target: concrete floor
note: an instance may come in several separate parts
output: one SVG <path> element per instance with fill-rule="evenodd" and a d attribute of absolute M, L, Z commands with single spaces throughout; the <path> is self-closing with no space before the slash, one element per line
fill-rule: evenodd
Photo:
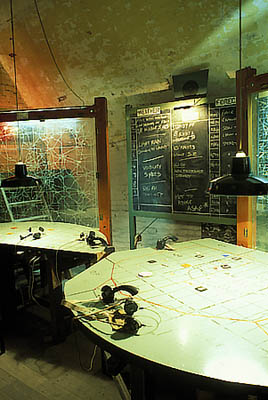
<path fill-rule="evenodd" d="M 95 356 L 93 361 L 95 346 L 79 332 L 72 333 L 64 342 L 56 345 L 46 341 L 47 326 L 44 322 L 29 313 L 21 312 L 11 328 L 5 329 L 6 353 L 0 356 L 0 400 L 7 400 L 86 400 L 97 399 L 114 400 L 120 400 L 121 396 L 115 383 L 112 379 L 102 374 L 100 349 L 96 348 Z M 89 368 L 92 362 L 92 369 Z"/>
<path fill-rule="evenodd" d="M 118 375 L 114 380 L 103 373 L 101 359 L 101 351 L 83 334 L 77 330 L 69 334 L 64 342 L 54 345 L 51 340 L 49 323 L 44 318 L 40 318 L 41 313 L 39 308 L 39 314 L 23 310 L 17 313 L 9 326 L 5 327 L 4 335 L 7 352 L 0 356 L 0 400 L 115 400 L 130 399 L 130 395 L 118 385 Z M 248 400 L 247 396 L 239 397 L 201 391 L 193 387 L 182 387 L 182 382 L 169 382 L 165 377 L 156 375 L 150 378 L 150 384 L 147 388 L 148 399 L 161 400 Z"/>
<path fill-rule="evenodd" d="M 118 384 L 118 377 L 114 380 L 103 374 L 102 369 L 100 349 L 96 347 L 79 331 L 72 332 L 63 343 L 57 344 L 51 343 L 48 323 L 31 313 L 22 310 L 14 320 L 12 325 L 5 329 L 4 333 L 5 337 L 6 353 L 0 356 L 0 400 L 120 400 L 130 398 L 129 395 L 121 397 L 122 388 Z M 153 376 L 148 394 L 150 399 L 159 400 L 249 400 L 245 397 L 228 396 L 201 391 L 191 387 L 183 388 L 179 382 L 175 386 L 169 385 L 165 378 L 160 376 Z"/>

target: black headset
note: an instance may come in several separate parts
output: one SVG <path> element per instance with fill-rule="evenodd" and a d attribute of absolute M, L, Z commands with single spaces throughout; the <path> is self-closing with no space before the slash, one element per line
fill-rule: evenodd
<path fill-rule="evenodd" d="M 136 320 L 131 316 L 122 314 L 118 311 L 116 311 L 113 316 L 112 318 L 112 322 L 113 322 L 116 324 L 118 318 L 121 321 L 123 321 L 123 325 L 121 326 L 117 329 L 118 331 L 134 335 L 137 334 L 137 333 L 139 329 L 142 325 Z"/>
<path fill-rule="evenodd" d="M 93 246 L 99 245 L 100 243 L 104 246 L 107 247 L 108 245 L 107 241 L 103 238 L 98 236 L 97 237 L 94 231 L 90 231 L 88 235 L 87 235 L 83 232 L 80 233 L 80 240 L 85 240 L 88 245 Z"/>
<path fill-rule="evenodd" d="M 124 308 L 125 314 L 120 313 L 120 311 L 116 310 L 113 316 L 113 320 L 116 324 L 117 319 L 123 320 L 123 326 L 118 329 L 119 331 L 124 332 L 130 334 L 136 334 L 142 325 L 137 321 L 133 318 L 133 314 L 138 310 L 138 304 L 131 299 L 128 298 L 124 300 Z M 101 293 L 102 299 L 105 304 L 109 304 L 114 302 L 114 296 L 116 292 L 121 291 L 126 291 L 133 296 L 138 293 L 138 289 L 131 285 L 120 285 L 113 288 L 107 285 L 106 285 L 101 288 Z"/>
<path fill-rule="evenodd" d="M 129 292 L 132 296 L 136 295 L 138 293 L 138 289 L 135 287 L 131 285 L 120 285 L 113 288 L 107 285 L 106 285 L 101 288 L 101 293 L 102 299 L 105 304 L 109 304 L 114 302 L 114 294 L 119 291 L 125 291 Z"/>
<path fill-rule="evenodd" d="M 28 229 L 29 233 L 26 235 L 25 236 L 21 235 L 20 236 L 20 240 L 24 240 L 26 238 L 30 236 L 33 236 L 33 239 L 39 239 L 41 238 L 41 234 L 44 232 L 44 228 L 43 227 L 39 227 L 39 232 L 35 232 L 35 233 L 32 232 L 32 228 L 30 226 Z"/>
<path fill-rule="evenodd" d="M 178 241 L 178 237 L 172 235 L 168 235 L 161 239 L 157 240 L 156 249 L 160 250 L 165 248 L 166 242 L 169 240 L 173 240 L 171 241 L 176 242 Z"/>

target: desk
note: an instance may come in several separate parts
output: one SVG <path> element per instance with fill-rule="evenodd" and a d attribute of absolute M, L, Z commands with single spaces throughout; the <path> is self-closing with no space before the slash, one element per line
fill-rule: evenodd
<path fill-rule="evenodd" d="M 122 284 L 130 284 L 140 289 L 134 298 L 140 308 L 134 315 L 136 319 L 145 325 L 140 328 L 137 335 L 129 335 L 112 330 L 111 326 L 98 321 L 89 321 L 85 318 L 80 320 L 83 326 L 103 348 L 117 353 L 140 365 L 154 365 L 173 372 L 184 380 L 189 379 L 199 385 L 222 385 L 229 390 L 237 389 L 252 394 L 268 391 L 268 257 L 266 253 L 233 245 L 210 239 L 202 239 L 187 242 L 172 244 L 173 251 L 148 248 L 113 253 L 97 264 L 67 282 L 65 286 L 65 294 L 66 300 L 89 307 L 89 309 L 104 307 L 103 302 L 98 300 L 103 285 L 116 286 Z M 122 298 L 128 294 L 125 292 L 116 292 L 116 298 Z M 147 272 L 148 277 L 140 276 L 140 272 Z"/>
<path fill-rule="evenodd" d="M 96 236 L 106 240 L 104 235 L 97 230 L 84 226 L 67 223 L 40 221 L 29 221 L 25 222 L 18 222 L 0 223 L 0 248 L 2 260 L 1 266 L 0 301 L 4 317 L 10 316 L 13 313 L 14 293 L 6 282 L 12 281 L 12 271 L 14 263 L 18 262 L 19 257 L 23 258 L 23 262 L 27 262 L 34 257 L 40 257 L 40 273 L 44 274 L 48 285 L 49 295 L 49 305 L 54 338 L 62 335 L 62 317 L 60 311 L 60 304 L 62 297 L 62 271 L 67 270 L 73 267 L 84 263 L 90 265 L 96 262 L 114 250 L 112 247 L 106 247 L 99 243 L 95 246 L 89 246 L 86 241 L 80 240 L 80 235 L 83 231 L 86 236 L 90 231 L 94 231 Z M 31 228 L 31 233 L 40 233 L 40 239 L 34 239 L 32 235 L 26 237 L 30 233 L 28 228 Z"/>

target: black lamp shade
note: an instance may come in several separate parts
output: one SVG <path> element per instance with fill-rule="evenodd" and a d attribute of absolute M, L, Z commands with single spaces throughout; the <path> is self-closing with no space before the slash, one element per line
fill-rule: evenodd
<path fill-rule="evenodd" d="M 232 158 L 232 163 L 231 174 L 220 177 L 215 179 L 210 182 L 208 190 L 209 194 L 232 196 L 249 196 L 268 195 L 268 181 L 266 178 L 255 176 L 251 174 L 250 161 L 249 156 L 238 154 Z"/>
<path fill-rule="evenodd" d="M 5 188 L 10 187 L 17 187 L 32 186 L 36 186 L 40 184 L 40 180 L 31 176 L 27 176 L 27 168 L 25 164 L 21 162 L 18 162 L 15 166 L 15 176 L 10 177 L 5 179 L 1 181 L 1 187 Z"/>
<path fill-rule="evenodd" d="M 246 155 L 242 157 L 238 156 L 236 156 L 232 158 L 231 175 L 235 176 L 239 179 L 240 178 L 245 177 L 245 178 L 251 174 L 250 158 Z"/>

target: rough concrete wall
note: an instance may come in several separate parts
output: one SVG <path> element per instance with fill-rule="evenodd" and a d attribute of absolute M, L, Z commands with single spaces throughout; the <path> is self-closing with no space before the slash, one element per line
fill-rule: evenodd
<path fill-rule="evenodd" d="M 89 105 L 95 96 L 121 96 L 167 88 L 171 75 L 206 68 L 210 68 L 209 90 L 212 96 L 219 94 L 224 85 L 226 94 L 234 90 L 234 84 L 227 79 L 226 71 L 238 68 L 238 23 L 237 2 L 232 0 L 201 0 L 179 1 L 169 0 L 127 1 L 117 0 L 112 3 L 108 0 L 96 4 L 85 0 L 49 0 L 38 3 L 46 34 L 60 69 L 71 86 Z M 66 101 L 60 105 L 78 105 L 82 103 L 73 95 L 63 83 L 49 52 L 32 0 L 14 1 L 15 26 L 18 80 L 20 86 L 29 107 L 45 107 L 58 105 L 58 98 L 66 94 Z M 10 51 L 10 31 L 7 5 L 1 4 L 0 9 L 3 20 L 1 27 L 0 60 L 9 73 L 12 68 L 11 61 L 8 55 Z"/>
<path fill-rule="evenodd" d="M 172 91 L 161 91 L 150 93 L 126 97 L 126 96 L 112 97 L 109 102 L 109 126 L 110 138 L 109 143 L 111 174 L 112 219 L 113 235 L 113 242 L 117 250 L 123 250 L 129 248 L 128 198 L 127 156 L 126 147 L 125 118 L 125 108 L 126 104 L 136 105 L 141 104 L 157 103 L 172 100 L 173 95 Z M 146 230 L 142 236 L 142 240 L 137 247 L 155 246 L 157 240 L 169 234 L 177 235 L 179 241 L 200 238 L 200 224 L 186 224 L 164 220 L 157 220 Z M 3 67 L 0 67 L 0 109 L 15 109 L 15 101 L 14 84 Z M 145 227 L 152 222 L 152 218 L 137 218 L 137 232 L 143 231 Z M 20 96 L 19 108 L 25 108 L 26 106 Z"/>
<path fill-rule="evenodd" d="M 0 63 L 0 109 L 5 110 L 3 109 L 8 110 L 16 108 L 16 103 L 15 92 L 14 83 L 11 79 L 9 75 Z M 18 97 L 19 107 L 22 108 L 26 108 L 26 105 L 19 93 L 18 92 Z"/>

